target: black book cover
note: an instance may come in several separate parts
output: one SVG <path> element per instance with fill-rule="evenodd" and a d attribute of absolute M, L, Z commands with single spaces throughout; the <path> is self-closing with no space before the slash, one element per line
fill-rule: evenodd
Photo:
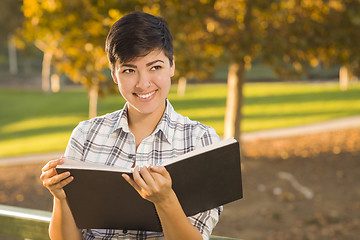
<path fill-rule="evenodd" d="M 151 202 L 143 199 L 122 177 L 122 173 L 132 174 L 127 171 L 123 171 L 114 167 L 107 167 L 103 169 L 102 165 L 89 164 L 90 167 L 82 167 L 88 164 L 81 162 L 80 166 L 68 165 L 65 159 L 65 164 L 57 167 L 58 174 L 68 170 L 75 179 L 64 188 L 67 196 L 67 200 L 78 228 L 141 230 L 161 232 L 162 228 L 154 206 Z M 165 166 L 169 172 L 172 179 L 172 186 L 186 215 L 191 216 L 196 214 L 242 198 L 242 183 L 239 144 L 233 139 L 228 139 L 212 145 L 184 154 Z"/>

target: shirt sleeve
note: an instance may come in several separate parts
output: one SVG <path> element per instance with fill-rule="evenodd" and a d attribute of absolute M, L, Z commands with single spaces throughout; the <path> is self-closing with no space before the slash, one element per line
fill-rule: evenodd
<path fill-rule="evenodd" d="M 210 237 L 213 229 L 216 225 L 219 219 L 219 217 L 223 209 L 223 207 L 222 206 L 203 212 L 199 213 L 188 218 L 192 225 L 196 227 L 200 232 L 204 240 L 208 240 Z"/>
<path fill-rule="evenodd" d="M 67 146 L 65 152 L 64 156 L 67 158 L 74 160 L 82 160 L 83 156 L 83 152 L 85 145 L 85 138 L 86 132 L 84 129 L 85 122 L 80 122 L 78 126 L 74 129 L 71 135 Z"/>
<path fill-rule="evenodd" d="M 188 217 L 189 220 L 192 224 L 194 226 L 199 230 L 202 235 L 203 239 L 206 240 L 210 238 L 213 229 L 216 225 L 219 220 L 219 217 L 223 209 L 223 206 L 219 206 L 219 207 L 208 210 L 209 211 L 202 212 L 190 217 Z M 213 128 L 208 127 L 206 131 L 202 134 L 197 143 L 195 149 L 203 147 L 220 141 L 220 139 Z"/>

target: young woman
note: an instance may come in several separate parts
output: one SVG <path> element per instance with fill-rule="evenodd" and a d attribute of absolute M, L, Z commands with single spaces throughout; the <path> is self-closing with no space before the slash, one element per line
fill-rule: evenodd
<path fill-rule="evenodd" d="M 49 230 L 51 239 L 168 239 L 208 239 L 221 213 L 221 207 L 209 210 L 187 218 L 172 188 L 170 175 L 162 165 L 175 157 L 196 149 L 219 141 L 219 137 L 212 128 L 191 120 L 175 112 L 167 97 L 175 69 L 172 36 L 164 19 L 156 16 L 141 12 L 135 12 L 127 15 L 118 20 L 111 28 L 106 41 L 106 50 L 111 68 L 113 80 L 118 86 L 120 93 L 127 101 L 123 109 L 86 121 L 81 122 L 74 130 L 70 138 L 65 154 L 65 158 L 124 168 L 134 168 L 133 180 L 127 175 L 123 175 L 124 179 L 145 199 L 151 201 L 155 206 L 164 232 L 158 233 L 133 230 L 103 229 L 78 229 L 70 211 L 63 188 L 74 179 L 69 173 L 56 174 L 56 166 L 63 163 L 63 158 L 50 161 L 43 167 L 41 179 L 54 197 L 53 214 Z"/>

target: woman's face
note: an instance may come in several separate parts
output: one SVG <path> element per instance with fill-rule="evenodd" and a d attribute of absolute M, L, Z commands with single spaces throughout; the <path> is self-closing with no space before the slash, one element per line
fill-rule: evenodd
<path fill-rule="evenodd" d="M 175 68 L 175 64 L 170 65 L 169 59 L 162 50 L 154 50 L 143 57 L 136 57 L 133 61 L 124 63 L 117 63 L 113 75 L 114 82 L 118 85 L 119 91 L 128 103 L 128 110 L 130 115 L 134 113 L 139 114 L 158 114 L 161 116 L 165 108 L 166 101 L 165 100 L 169 92 L 171 85 L 171 79 L 174 75 Z"/>

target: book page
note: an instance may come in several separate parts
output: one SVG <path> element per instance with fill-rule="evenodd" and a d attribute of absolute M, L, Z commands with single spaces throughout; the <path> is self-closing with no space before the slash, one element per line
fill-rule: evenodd
<path fill-rule="evenodd" d="M 92 170 L 113 171 L 117 172 L 132 173 L 133 171 L 133 167 L 131 170 L 115 166 L 110 166 L 99 164 L 89 162 L 85 162 L 80 160 L 75 160 L 67 158 L 64 159 L 64 164 L 56 166 L 58 167 L 56 168 L 62 169 L 66 168 L 71 169 L 81 169 Z M 202 153 L 222 147 L 233 143 L 237 141 L 233 138 L 228 138 L 230 139 L 223 140 L 217 143 L 212 144 L 192 151 L 174 158 L 174 159 L 167 162 L 167 163 L 163 165 L 166 166 L 194 156 Z"/>
<path fill-rule="evenodd" d="M 131 173 L 131 170 L 115 166 L 109 166 L 101 164 L 92 163 L 90 162 L 86 162 L 79 160 L 75 160 L 67 158 L 64 159 L 64 164 L 56 166 L 58 167 L 56 168 L 62 169 L 66 168 L 67 169 L 80 169 L 93 170 L 112 171 L 128 173 Z"/>

